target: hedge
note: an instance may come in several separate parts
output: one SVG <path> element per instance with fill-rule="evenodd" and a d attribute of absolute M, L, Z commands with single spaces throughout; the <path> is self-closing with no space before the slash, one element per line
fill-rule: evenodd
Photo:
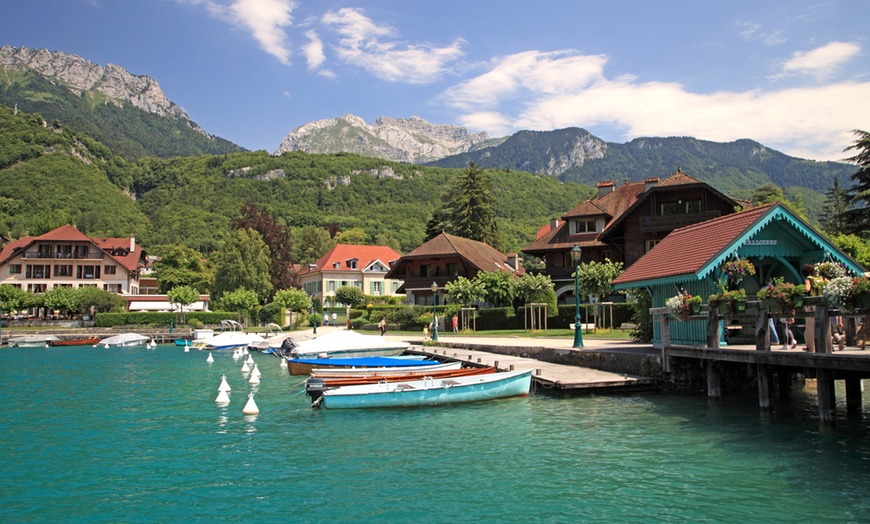
<path fill-rule="evenodd" d="M 170 322 L 170 315 L 173 315 L 173 321 L 179 326 L 180 315 L 167 312 L 124 312 L 122 313 L 97 313 L 94 318 L 96 327 L 108 327 L 128 325 L 145 325 L 168 326 Z M 234 312 L 214 312 L 192 311 L 183 313 L 184 320 L 196 319 L 204 325 L 219 325 L 221 320 L 230 319 L 235 320 L 239 319 L 239 314 Z"/>

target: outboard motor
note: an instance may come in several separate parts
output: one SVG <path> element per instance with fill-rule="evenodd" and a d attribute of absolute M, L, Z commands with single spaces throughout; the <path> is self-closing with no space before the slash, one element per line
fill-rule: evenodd
<path fill-rule="evenodd" d="M 325 384 L 323 379 L 313 378 L 309 378 L 306 382 L 306 394 L 308 394 L 312 401 L 312 407 L 316 407 L 319 406 L 320 400 L 325 390 L 329 389 Z"/>
<path fill-rule="evenodd" d="M 282 342 L 281 349 L 282 354 L 286 356 L 292 354 L 292 350 L 299 346 L 292 338 L 288 337 Z"/>

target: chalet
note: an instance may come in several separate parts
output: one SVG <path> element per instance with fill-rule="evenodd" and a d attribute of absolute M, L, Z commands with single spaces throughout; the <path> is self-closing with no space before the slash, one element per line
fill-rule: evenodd
<path fill-rule="evenodd" d="M 77 230 L 74 226 L 65 225 L 40 236 L 29 236 L 7 243 L 0 252 L 0 284 L 14 285 L 24 290 L 40 293 L 57 286 L 78 288 L 85 287 L 96 287 L 123 295 L 136 295 L 139 291 L 139 274 L 147 264 L 146 253 L 137 245 L 133 236 L 126 238 L 91 238 Z"/>
<path fill-rule="evenodd" d="M 580 263 L 609 260 L 623 263 L 627 269 L 675 229 L 733 213 L 740 204 L 706 184 L 678 170 L 664 179 L 648 178 L 641 182 L 626 182 L 618 187 L 611 181 L 598 183 L 598 196 L 582 203 L 539 231 L 537 239 L 522 250 L 525 254 L 542 258 L 546 266 L 540 272 L 550 276 L 556 288 L 557 297 L 561 300 L 572 295 L 574 290 L 572 274 L 575 268 L 570 253 L 575 244 L 582 249 Z"/>
<path fill-rule="evenodd" d="M 667 299 L 675 295 L 682 289 L 694 296 L 700 296 L 705 304 L 709 295 L 719 291 L 719 282 L 724 280 L 723 263 L 734 258 L 747 259 L 756 267 L 756 275 L 744 278 L 740 285 L 752 297 L 769 276 L 798 284 L 804 281 L 800 272 L 803 264 L 830 260 L 842 263 L 852 274 L 861 274 L 864 269 L 802 220 L 779 203 L 754 208 L 675 230 L 639 260 L 613 281 L 613 288 L 620 290 L 643 288 L 650 290 L 653 307 L 664 307 Z M 671 323 L 671 341 L 676 344 L 703 345 L 706 341 L 706 321 L 702 320 Z M 654 345 L 661 345 L 659 325 L 654 326 Z"/>
<path fill-rule="evenodd" d="M 520 266 L 521 259 L 514 253 L 507 255 L 484 243 L 448 234 L 443 232 L 399 259 L 389 271 L 386 277 L 405 281 L 399 291 L 406 293 L 408 304 L 433 305 L 433 299 L 439 291 L 443 294 L 445 285 L 461 276 L 472 280 L 478 272 L 484 271 L 488 272 L 505 271 L 517 276 L 525 272 Z M 433 284 L 437 285 L 437 289 L 433 291 Z"/>
<path fill-rule="evenodd" d="M 396 295 L 401 284 L 401 280 L 387 275 L 391 264 L 400 258 L 400 254 L 388 246 L 377 246 L 341 244 L 335 246 L 314 263 L 302 269 L 298 274 L 302 288 L 310 297 L 319 299 L 325 307 L 334 307 L 339 305 L 335 299 L 335 293 L 338 288 L 346 285 L 358 287 L 367 295 L 374 296 Z"/>

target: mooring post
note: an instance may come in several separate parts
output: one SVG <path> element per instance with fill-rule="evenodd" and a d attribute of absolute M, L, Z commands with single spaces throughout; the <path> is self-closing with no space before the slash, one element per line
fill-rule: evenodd
<path fill-rule="evenodd" d="M 667 312 L 663 312 L 658 316 L 661 320 L 661 339 L 662 349 L 661 347 L 662 355 L 662 371 L 668 373 L 671 371 L 669 361 L 667 357 L 667 350 L 670 346 L 669 315 Z"/>
<path fill-rule="evenodd" d="M 815 353 L 832 353 L 832 343 L 829 311 L 825 303 L 822 302 L 817 305 L 814 315 L 815 325 Z"/>
<path fill-rule="evenodd" d="M 773 411 L 774 405 L 773 398 L 771 392 L 771 370 L 766 366 L 758 364 L 757 369 L 757 376 L 759 400 L 759 407 L 765 412 Z"/>
<path fill-rule="evenodd" d="M 817 376 L 818 407 L 820 424 L 824 426 L 832 427 L 836 425 L 836 417 L 835 413 L 836 401 L 833 375 L 830 370 L 822 369 L 817 369 Z"/>
<path fill-rule="evenodd" d="M 707 375 L 707 392 L 708 400 L 717 401 L 721 400 L 721 375 L 719 367 L 711 358 L 706 361 Z"/>
<path fill-rule="evenodd" d="M 721 323 L 717 308 L 709 308 L 708 313 L 706 339 L 706 345 L 708 349 L 719 349 L 720 345 L 720 325 Z"/>
<path fill-rule="evenodd" d="M 845 378 L 845 386 L 846 398 L 847 412 L 851 414 L 857 413 L 861 413 L 863 405 L 862 396 L 863 385 L 861 378 L 853 377 Z"/>
<path fill-rule="evenodd" d="M 765 309 L 760 302 L 757 301 L 755 335 L 755 342 L 756 350 L 763 351 L 770 351 L 770 339 L 768 315 Z"/>

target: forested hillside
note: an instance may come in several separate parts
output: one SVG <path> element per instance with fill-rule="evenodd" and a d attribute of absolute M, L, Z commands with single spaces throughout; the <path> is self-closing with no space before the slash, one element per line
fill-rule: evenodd
<path fill-rule="evenodd" d="M 236 152 L 244 149 L 222 138 L 208 136 L 194 129 L 183 119 L 159 116 L 139 109 L 127 103 L 108 102 L 107 98 L 96 91 L 88 91 L 79 96 L 61 83 L 53 83 L 34 73 L 9 67 L 0 67 L 0 104 L 10 107 L 17 107 L 20 111 L 39 114 L 48 122 L 61 121 L 65 127 L 81 132 L 105 144 L 116 154 L 131 159 L 147 156 L 166 158 L 171 157 Z"/>
<path fill-rule="evenodd" d="M 252 202 L 292 228 L 311 226 L 337 231 L 361 229 L 369 242 L 381 234 L 392 238 L 405 253 L 424 241 L 425 227 L 459 169 L 445 169 L 404 164 L 346 154 L 317 155 L 295 152 L 274 156 L 262 151 L 165 159 L 145 158 L 130 163 L 96 140 L 65 128 L 63 123 L 53 125 L 36 116 L 0 106 L 0 230 L 14 238 L 29 234 L 41 234 L 69 222 L 90 236 L 126 236 L 133 233 L 146 247 L 158 244 L 182 244 L 207 254 L 219 248 L 232 220 L 245 202 Z M 594 194 L 591 187 L 522 172 L 497 170 L 493 173 L 498 221 L 506 250 L 519 250 L 534 238 L 536 230 L 550 219 L 563 213 Z"/>

